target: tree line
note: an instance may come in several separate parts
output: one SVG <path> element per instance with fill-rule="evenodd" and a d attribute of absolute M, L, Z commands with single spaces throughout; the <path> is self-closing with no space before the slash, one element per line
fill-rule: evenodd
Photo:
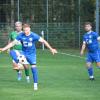
<path fill-rule="evenodd" d="M 47 19 L 47 12 L 48 14 L 48 21 L 51 23 L 55 22 L 64 23 L 62 22 L 68 23 L 77 22 L 80 15 L 81 19 L 81 21 L 94 21 L 95 15 L 95 2 L 96 0 L 19 0 L 19 17 L 21 21 L 26 21 L 38 23 L 46 23 Z M 0 20 L 1 22 L 6 21 L 4 22 L 12 23 L 18 20 L 18 0 L 0 0 L 0 15 L 1 19 Z M 80 5 L 79 6 L 79 1 L 80 1 Z M 48 6 L 47 8 L 47 4 L 48 2 Z M 47 11 L 48 8 L 48 13 Z"/>

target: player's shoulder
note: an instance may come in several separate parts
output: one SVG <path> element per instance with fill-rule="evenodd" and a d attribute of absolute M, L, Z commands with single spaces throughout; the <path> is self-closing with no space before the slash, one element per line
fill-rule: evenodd
<path fill-rule="evenodd" d="M 25 35 L 24 32 L 20 32 L 20 34 L 18 34 L 18 37 L 21 37 Z"/>
<path fill-rule="evenodd" d="M 33 32 L 31 32 L 31 36 L 36 37 L 34 36 L 39 36 L 37 33 Z"/>
<path fill-rule="evenodd" d="M 82 36 L 85 37 L 89 35 L 97 35 L 98 33 L 94 31 L 92 31 L 92 32 L 88 34 L 87 32 Z"/>
<path fill-rule="evenodd" d="M 98 32 L 92 31 L 91 30 L 91 34 L 96 34 Z"/>
<path fill-rule="evenodd" d="M 87 33 L 84 33 L 83 38 L 87 37 Z"/>
<path fill-rule="evenodd" d="M 20 32 L 19 36 L 20 34 L 20 36 L 25 35 L 24 32 Z"/>
<path fill-rule="evenodd" d="M 37 33 L 33 32 L 32 31 L 30 37 L 32 37 L 35 41 L 36 39 L 36 41 L 40 39 L 40 37 Z"/>
<path fill-rule="evenodd" d="M 37 33 L 33 32 L 31 32 L 31 35 L 37 35 Z"/>
<path fill-rule="evenodd" d="M 11 35 L 16 34 L 16 31 L 13 31 L 9 33 Z"/>
<path fill-rule="evenodd" d="M 12 39 L 12 37 L 15 37 L 16 33 L 17 32 L 13 31 L 9 33 L 9 39 Z"/>
<path fill-rule="evenodd" d="M 97 32 L 93 31 L 91 32 L 93 35 L 98 34 Z"/>

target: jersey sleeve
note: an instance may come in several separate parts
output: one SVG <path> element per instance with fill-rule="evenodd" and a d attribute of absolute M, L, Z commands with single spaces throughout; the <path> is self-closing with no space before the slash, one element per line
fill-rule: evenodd
<path fill-rule="evenodd" d="M 96 38 L 96 40 L 99 36 L 99 34 L 95 32 L 94 34 L 94 38 Z"/>
<path fill-rule="evenodd" d="M 34 41 L 39 41 L 40 37 L 38 34 L 34 33 Z"/>

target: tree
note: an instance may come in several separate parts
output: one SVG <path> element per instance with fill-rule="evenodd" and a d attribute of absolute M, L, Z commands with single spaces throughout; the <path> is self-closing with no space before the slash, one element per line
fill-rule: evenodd
<path fill-rule="evenodd" d="M 13 28 L 14 24 L 14 0 L 11 0 L 11 25 Z"/>

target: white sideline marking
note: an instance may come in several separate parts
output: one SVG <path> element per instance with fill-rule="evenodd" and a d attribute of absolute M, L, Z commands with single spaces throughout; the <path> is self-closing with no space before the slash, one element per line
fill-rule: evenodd
<path fill-rule="evenodd" d="M 86 58 L 79 56 L 66 53 L 60 52 L 57 53 L 60 54 L 70 56 L 79 58 L 84 59 Z"/>

